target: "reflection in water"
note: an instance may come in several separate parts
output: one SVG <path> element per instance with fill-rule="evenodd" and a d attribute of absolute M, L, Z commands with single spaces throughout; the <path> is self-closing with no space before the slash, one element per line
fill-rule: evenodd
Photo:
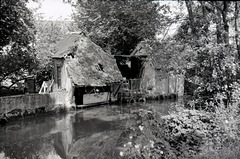
<path fill-rule="evenodd" d="M 125 104 L 120 106 L 112 105 L 107 105 L 93 108 L 89 108 L 62 114 L 41 116 L 34 118 L 13 122 L 4 127 L 0 127 L 0 158 L 10 159 L 15 158 L 20 159 L 24 158 L 35 159 L 63 159 L 92 158 L 96 158 L 104 154 L 108 153 L 109 158 L 117 158 L 116 142 L 121 133 L 121 132 L 116 125 L 117 115 L 115 114 L 126 113 L 130 113 L 134 110 L 139 109 L 143 109 L 147 107 L 153 107 L 155 111 L 161 112 L 162 114 L 166 114 L 169 110 L 174 107 L 175 102 L 170 101 L 166 102 L 153 101 L 146 103 L 139 103 Z"/>

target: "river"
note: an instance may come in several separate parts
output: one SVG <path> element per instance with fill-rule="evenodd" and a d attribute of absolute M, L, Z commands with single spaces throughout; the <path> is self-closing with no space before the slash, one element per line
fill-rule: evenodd
<path fill-rule="evenodd" d="M 103 105 L 95 107 L 80 109 L 66 113 L 52 114 L 48 114 L 35 117 L 31 117 L 8 123 L 6 126 L 0 127 L 0 159 L 77 159 L 114 158 L 120 158 L 119 154 L 122 144 L 120 139 L 122 135 L 121 127 L 118 125 L 119 117 L 129 114 L 135 110 L 151 107 L 155 110 L 161 112 L 163 115 L 168 113 L 169 109 L 174 109 L 176 101 L 148 101 L 145 103 L 135 103 L 116 105 Z"/>

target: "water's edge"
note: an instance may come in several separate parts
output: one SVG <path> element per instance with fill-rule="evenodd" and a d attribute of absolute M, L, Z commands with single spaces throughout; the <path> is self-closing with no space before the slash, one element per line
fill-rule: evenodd
<path fill-rule="evenodd" d="M 108 158 L 117 158 L 121 144 L 121 139 L 122 132 L 118 125 L 119 115 L 131 114 L 133 110 L 143 109 L 146 107 L 152 107 L 165 115 L 174 104 L 174 101 L 150 101 L 146 103 L 133 103 L 121 105 L 104 105 L 73 111 L 69 111 L 61 113 L 55 113 L 42 115 L 35 117 L 22 119 L 17 121 L 13 121 L 4 126 L 0 127 L 0 158 L 12 159 L 13 158 L 38 158 L 42 159 L 49 158 L 53 159 L 78 158 L 95 158 L 98 156 L 104 155 Z"/>

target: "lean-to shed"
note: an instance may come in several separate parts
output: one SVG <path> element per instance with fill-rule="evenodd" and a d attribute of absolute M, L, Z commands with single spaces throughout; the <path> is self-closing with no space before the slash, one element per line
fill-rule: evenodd
<path fill-rule="evenodd" d="M 65 36 L 56 46 L 56 53 L 52 57 L 54 65 L 54 72 L 53 70 L 54 78 L 53 91 L 67 91 L 66 104 L 67 106 L 82 105 L 94 104 L 109 101 L 111 97 L 111 92 L 114 92 L 112 85 L 118 83 L 123 79 L 121 74 L 118 68 L 115 60 L 112 55 L 107 53 L 100 47 L 93 42 L 87 37 L 82 33 L 70 33 Z"/>
<path fill-rule="evenodd" d="M 130 56 L 131 56 L 131 62 L 132 68 L 136 74 L 137 76 L 135 77 L 140 78 L 141 84 L 141 90 L 151 96 L 158 95 L 170 95 L 174 94 L 180 96 L 182 96 L 184 92 L 184 76 L 179 74 L 174 73 L 174 71 L 170 72 L 167 72 L 163 71 L 161 64 L 162 61 L 161 56 L 159 56 L 151 50 L 150 46 L 143 42 L 140 42 L 136 48 Z"/>

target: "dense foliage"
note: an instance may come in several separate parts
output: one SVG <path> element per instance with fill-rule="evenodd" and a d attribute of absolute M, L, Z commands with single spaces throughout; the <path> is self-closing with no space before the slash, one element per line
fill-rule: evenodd
<path fill-rule="evenodd" d="M 182 106 L 178 104 L 176 111 L 172 111 L 169 115 L 163 116 L 160 120 L 158 112 L 150 111 L 141 111 L 136 114 L 141 118 L 139 125 L 133 124 L 125 126 L 134 131 L 134 145 L 130 146 L 124 153 L 127 156 L 138 158 L 239 158 L 239 148 L 240 142 L 239 133 L 239 109 L 240 103 L 239 92 L 239 59 L 238 24 L 239 2 L 199 2 L 187 1 L 182 3 L 186 6 L 188 13 L 187 18 L 182 24 L 175 36 L 158 46 L 162 50 L 156 53 L 168 62 L 162 63 L 162 69 L 167 71 L 172 70 L 185 74 L 186 80 L 194 85 L 193 94 L 193 98 L 186 104 Z M 150 144 L 149 149 L 143 149 L 146 142 L 146 139 Z M 138 142 L 142 147 L 136 146 Z M 236 31 L 231 33 L 232 29 Z"/>
<path fill-rule="evenodd" d="M 32 14 L 30 10 L 26 6 L 26 0 L 13 1 L 15 0 L 1 0 L 0 3 L 0 62 L 0 82 L 10 78 L 14 85 L 14 83 L 23 79 L 24 79 L 24 76 L 29 75 L 33 69 L 36 65 L 36 60 L 34 52 L 34 26 L 32 19 Z"/>
<path fill-rule="evenodd" d="M 195 103 L 197 108 L 202 108 L 212 110 L 214 110 L 220 101 L 224 102 L 227 107 L 232 101 L 232 90 L 231 86 L 232 86 L 234 82 L 239 82 L 237 81 L 238 67 L 238 63 L 236 45 L 230 38 L 230 28 L 231 20 L 232 13 L 236 12 L 233 7 L 234 3 L 232 2 L 202 2 L 198 7 L 197 3 L 189 3 L 185 2 L 188 9 L 189 17 L 189 21 L 188 25 L 191 30 L 191 32 L 184 38 L 183 36 L 184 32 L 180 32 L 177 38 L 181 35 L 179 39 L 183 39 L 185 45 L 191 46 L 191 50 L 195 56 L 194 61 L 193 59 L 194 65 L 190 69 L 186 69 L 186 75 L 187 79 L 198 86 L 198 89 L 194 90 Z M 235 32 L 236 36 L 239 32 Z M 237 18 L 233 16 L 232 19 Z M 195 25 L 191 25 L 193 22 Z M 234 27 L 231 27 L 232 31 Z"/>
<path fill-rule="evenodd" d="M 231 93 L 232 89 L 231 86 L 234 82 L 238 82 L 237 79 L 239 73 L 238 66 L 238 38 L 239 17 L 237 16 L 239 3 L 235 2 L 198 2 L 188 1 L 179 3 L 186 6 L 188 13 L 178 29 L 177 33 L 172 37 L 162 41 L 157 53 L 162 57 L 162 61 L 166 60 L 167 62 L 161 62 L 162 69 L 167 71 L 172 70 L 185 75 L 188 86 L 192 85 L 192 89 L 189 94 L 193 94 L 196 101 L 197 107 L 205 108 L 208 107 L 210 102 L 212 106 L 217 105 L 218 101 L 217 97 L 221 94 L 221 98 L 227 105 L 231 100 Z M 211 110 L 214 108 L 210 106 L 209 109 Z"/>
<path fill-rule="evenodd" d="M 161 118 L 160 114 L 156 113 L 150 109 L 146 110 L 141 109 L 133 112 L 132 115 L 125 120 L 123 122 L 125 133 L 129 134 L 128 135 L 126 139 L 124 141 L 124 147 L 123 151 L 120 152 L 120 156 L 124 158 L 147 158 L 145 159 L 152 158 L 176 158 L 176 154 L 172 151 L 171 147 L 167 140 L 164 137 L 164 130 L 162 129 Z"/>
<path fill-rule="evenodd" d="M 166 25 L 167 17 L 159 10 L 167 12 L 168 8 L 164 6 L 160 7 L 157 3 L 154 3 L 150 1 L 116 1 L 112 2 L 108 1 L 90 1 L 84 2 L 80 1 L 77 6 L 78 11 L 75 16 L 75 20 L 77 23 L 79 28 L 87 33 L 94 42 L 113 54 L 130 54 L 134 49 L 139 42 L 145 39 L 153 39 L 158 32 L 163 30 L 159 30 Z"/>
<path fill-rule="evenodd" d="M 54 48 L 57 43 L 63 38 L 65 34 L 76 30 L 76 28 L 72 21 L 51 21 L 45 20 L 40 16 L 35 15 L 35 19 L 34 23 L 36 30 L 36 46 L 35 44 L 36 54 L 37 60 L 39 64 L 36 70 L 37 79 L 36 77 L 37 86 L 40 87 L 43 81 L 47 81 L 51 79 L 52 79 L 52 72 L 53 66 L 52 62 L 51 57 L 55 52 Z"/>
<path fill-rule="evenodd" d="M 180 158 L 238 158 L 240 141 L 239 134 L 239 119 L 238 114 L 239 110 L 238 106 L 240 102 L 236 102 L 228 108 L 225 108 L 224 104 L 219 105 L 219 106 L 215 113 L 211 112 L 207 112 L 203 110 L 187 109 L 182 105 L 176 105 L 176 110 L 169 113 L 171 114 L 162 116 L 160 113 L 150 108 L 147 110 L 139 110 L 132 113 L 132 115 L 123 122 L 125 132 L 128 134 L 124 142 L 124 148 L 120 153 L 121 157 L 136 158 Z"/>

